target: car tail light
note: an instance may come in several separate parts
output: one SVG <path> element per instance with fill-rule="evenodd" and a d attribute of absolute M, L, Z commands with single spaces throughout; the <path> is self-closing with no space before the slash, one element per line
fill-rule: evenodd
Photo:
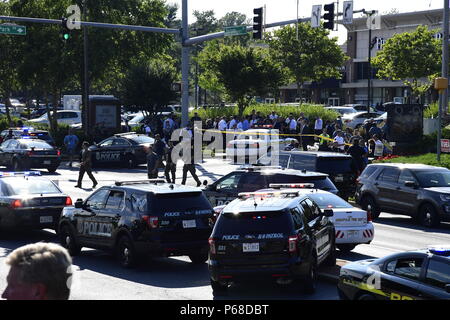
<path fill-rule="evenodd" d="M 57 150 L 57 156 L 61 156 L 61 151 L 59 150 Z"/>
<path fill-rule="evenodd" d="M 143 216 L 142 219 L 146 222 L 149 227 L 153 229 L 158 227 L 158 217 L 152 216 Z"/>
<path fill-rule="evenodd" d="M 292 253 L 296 252 L 297 251 L 298 237 L 299 236 L 289 236 L 288 241 L 289 252 Z"/>
<path fill-rule="evenodd" d="M 216 254 L 216 250 L 215 241 L 213 238 L 209 238 L 208 243 L 209 243 L 210 253 L 212 254 Z"/>
<path fill-rule="evenodd" d="M 67 206 L 72 206 L 73 202 L 72 204 L 72 201 L 70 197 L 66 197 L 65 204 Z"/>
<path fill-rule="evenodd" d="M 371 222 L 372 221 L 371 210 L 370 206 L 368 206 L 368 208 L 366 212 L 367 212 L 367 222 Z"/>
<path fill-rule="evenodd" d="M 32 156 L 34 154 L 33 151 L 29 151 L 25 154 L 28 156 Z"/>
<path fill-rule="evenodd" d="M 18 208 L 23 207 L 23 205 L 21 201 L 19 200 L 13 200 L 11 204 L 11 208 L 14 209 Z"/>

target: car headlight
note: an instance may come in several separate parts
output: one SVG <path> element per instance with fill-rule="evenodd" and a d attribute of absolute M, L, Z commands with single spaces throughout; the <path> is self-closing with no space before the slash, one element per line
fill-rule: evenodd
<path fill-rule="evenodd" d="M 450 194 L 441 194 L 440 197 L 441 200 L 444 201 L 450 201 Z"/>

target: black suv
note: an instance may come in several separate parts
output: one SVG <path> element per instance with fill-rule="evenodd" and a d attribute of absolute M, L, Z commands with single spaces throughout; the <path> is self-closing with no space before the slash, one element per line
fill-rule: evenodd
<path fill-rule="evenodd" d="M 80 198 L 75 202 L 75 206 L 65 208 L 60 219 L 59 232 L 61 243 L 73 255 L 79 254 L 82 247 L 88 247 L 113 251 L 124 267 L 132 267 L 144 256 L 173 256 L 188 255 L 193 263 L 203 263 L 207 260 L 208 252 L 208 238 L 212 231 L 213 219 L 213 210 L 210 204 L 199 188 L 168 184 L 163 180 L 146 180 L 142 181 L 129 181 L 117 182 L 111 186 L 101 188 L 93 193 L 84 202 Z"/>
<path fill-rule="evenodd" d="M 147 162 L 147 148 L 154 143 L 154 139 L 143 134 L 137 134 L 133 132 L 129 132 L 127 133 L 117 134 L 106 139 L 97 144 L 89 147 L 92 153 L 92 164 L 94 167 L 109 166 L 114 166 L 132 168 L 140 164 L 143 164 Z"/>
<path fill-rule="evenodd" d="M 282 189 L 278 190 L 239 194 L 241 196 L 229 204 L 223 209 L 218 218 L 209 240 L 210 248 L 210 255 L 208 263 L 212 288 L 215 295 L 225 293 L 230 283 L 259 279 L 265 280 L 272 279 L 282 284 L 292 283 L 301 285 L 309 294 L 314 292 L 318 266 L 323 263 L 327 265 L 334 266 L 336 262 L 335 247 L 335 230 L 330 218 L 334 212 L 330 209 L 321 211 L 317 204 L 306 195 L 293 190 Z"/>
<path fill-rule="evenodd" d="M 339 191 L 338 195 L 342 198 L 347 201 L 350 196 L 353 197 L 356 189 L 356 178 L 355 169 L 353 165 L 353 160 L 351 156 L 346 154 L 333 152 L 315 151 L 279 151 L 279 165 L 285 168 L 314 171 L 328 174 L 331 179 Z M 268 165 L 272 159 L 270 155 L 261 157 L 258 161 L 258 165 Z"/>
<path fill-rule="evenodd" d="M 413 217 L 421 224 L 427 227 L 435 227 L 439 225 L 440 221 L 450 221 L 450 170 L 445 168 L 418 164 L 409 164 L 382 163 L 368 165 L 358 179 L 356 195 L 356 200 L 365 210 L 370 206 L 373 218 L 377 218 L 381 211 L 397 214 L 407 215 Z"/>
<path fill-rule="evenodd" d="M 204 191 L 213 206 L 218 206 L 226 204 L 237 198 L 239 192 L 252 192 L 259 189 L 268 188 L 269 184 L 278 183 L 313 183 L 315 188 L 321 189 L 327 191 L 337 194 L 338 191 L 332 181 L 329 179 L 327 174 L 302 170 L 284 169 L 280 167 L 248 166 L 244 166 L 221 178 L 212 184 L 206 187 Z"/>

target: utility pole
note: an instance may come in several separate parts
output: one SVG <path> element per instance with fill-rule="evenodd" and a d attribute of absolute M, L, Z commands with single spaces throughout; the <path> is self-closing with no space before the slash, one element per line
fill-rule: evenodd
<path fill-rule="evenodd" d="M 443 23 L 442 27 L 443 31 L 442 48 L 442 78 L 448 78 L 448 61 L 449 55 L 448 51 L 449 29 L 449 0 L 444 0 L 444 8 Z M 442 116 L 443 112 L 447 113 L 448 105 L 448 84 L 446 89 L 440 92 L 439 99 L 438 127 L 437 140 L 437 161 L 440 162 L 441 150 L 441 134 Z"/>
<path fill-rule="evenodd" d="M 371 85 L 372 77 L 371 56 L 371 51 L 375 43 L 372 39 L 372 25 L 369 26 L 368 45 L 368 79 L 367 90 L 368 88 L 367 97 L 367 112 L 370 113 L 371 98 Z M 367 10 L 363 9 L 363 13 L 367 14 L 369 18 L 377 12 L 375 10 L 369 11 L 365 11 Z"/>
<path fill-rule="evenodd" d="M 82 119 L 83 129 L 85 136 L 89 136 L 91 131 L 89 125 L 89 106 L 90 102 L 89 95 L 89 87 L 88 64 L 88 38 L 87 27 L 83 27 L 83 41 L 84 69 L 83 74 L 84 72 L 84 97 L 82 115 Z M 83 0 L 83 20 L 87 22 L 87 0 Z"/>
<path fill-rule="evenodd" d="M 181 123 L 183 127 L 188 124 L 189 100 L 189 61 L 190 47 L 186 44 L 186 40 L 189 39 L 188 24 L 188 0 L 182 0 L 182 32 L 181 36 L 182 50 L 182 100 L 182 110 Z"/>

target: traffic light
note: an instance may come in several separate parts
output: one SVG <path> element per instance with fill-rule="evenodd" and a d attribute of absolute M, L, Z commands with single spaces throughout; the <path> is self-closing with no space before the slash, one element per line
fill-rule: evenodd
<path fill-rule="evenodd" d="M 259 8 L 255 8 L 253 11 L 254 13 L 253 24 L 253 39 L 262 39 L 263 29 L 263 7 Z"/>
<path fill-rule="evenodd" d="M 333 3 L 325 5 L 324 4 L 324 9 L 325 13 L 324 13 L 323 17 L 325 21 L 324 24 L 324 28 L 332 30 L 334 30 L 334 22 L 335 12 L 334 14 L 335 4 Z"/>
<path fill-rule="evenodd" d="M 71 31 L 68 27 L 67 22 L 68 24 L 68 19 L 64 17 L 63 16 L 61 23 L 61 34 L 64 41 L 66 41 L 70 39 L 71 37 Z"/>

